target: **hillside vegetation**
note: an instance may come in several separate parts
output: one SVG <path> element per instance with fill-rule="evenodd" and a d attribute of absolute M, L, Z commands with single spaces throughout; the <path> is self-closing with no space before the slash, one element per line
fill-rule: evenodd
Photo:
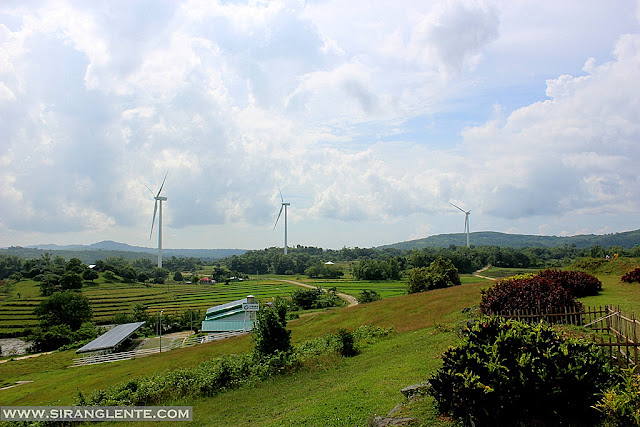
<path fill-rule="evenodd" d="M 599 246 L 607 248 L 617 246 L 627 249 L 631 249 L 640 245 L 640 230 L 626 232 L 598 235 L 554 236 L 512 234 L 486 231 L 470 233 L 470 241 L 473 246 L 494 246 L 516 248 L 549 248 L 567 245 L 579 248 L 590 248 L 594 246 Z M 447 247 L 451 245 L 462 246 L 466 244 L 466 233 L 453 233 L 436 235 L 425 238 L 385 245 L 379 248 L 391 248 L 403 250 L 418 249 L 429 247 Z"/>
<path fill-rule="evenodd" d="M 396 415 L 417 417 L 421 421 L 417 425 L 456 425 L 445 418 L 440 418 L 430 397 L 421 398 L 409 404 L 399 391 L 407 385 L 423 382 L 441 366 L 440 355 L 450 346 L 460 342 L 456 330 L 474 313 L 463 309 L 479 305 L 481 289 L 491 286 L 493 282 L 484 281 L 421 293 L 394 297 L 367 304 L 336 309 L 290 321 L 294 345 L 343 328 L 350 330 L 365 324 L 394 329 L 394 334 L 364 348 L 360 355 L 350 358 L 326 358 L 298 372 L 222 393 L 212 397 L 187 397 L 171 403 L 194 406 L 194 425 L 334 425 L 357 426 L 366 425 L 376 415 L 387 415 L 396 405 L 401 404 Z M 69 369 L 74 354 L 71 350 L 30 360 L 14 361 L 0 365 L 0 376 L 7 381 L 29 380 L 35 382 L 0 392 L 0 401 L 6 405 L 72 404 L 79 390 L 86 395 L 97 389 L 120 384 L 134 377 L 193 366 L 218 355 L 248 352 L 252 347 L 251 336 L 246 336 L 186 349 L 180 349 L 143 359 Z M 640 310 L 640 301 L 637 284 L 620 283 L 620 276 L 598 273 L 604 287 L 600 295 L 581 299 L 586 306 L 618 300 L 625 302 L 624 311 Z M 632 263 L 628 260 L 611 260 L 613 264 Z"/>

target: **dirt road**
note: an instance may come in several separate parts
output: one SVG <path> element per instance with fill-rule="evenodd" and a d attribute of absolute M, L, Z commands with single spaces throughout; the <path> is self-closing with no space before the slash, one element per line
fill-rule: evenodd
<path fill-rule="evenodd" d="M 298 286 L 310 289 L 314 289 L 317 287 L 315 286 L 291 280 L 271 278 L 270 280 L 276 280 L 292 284 Z M 358 301 L 355 297 L 342 293 L 337 293 L 338 296 L 348 302 L 348 306 L 353 306 L 358 305 Z"/>
<path fill-rule="evenodd" d="M 497 279 L 486 276 L 479 274 L 485 271 L 491 267 L 491 265 L 489 264 L 483 268 L 474 272 L 473 275 L 473 276 L 489 280 L 494 281 Z"/>

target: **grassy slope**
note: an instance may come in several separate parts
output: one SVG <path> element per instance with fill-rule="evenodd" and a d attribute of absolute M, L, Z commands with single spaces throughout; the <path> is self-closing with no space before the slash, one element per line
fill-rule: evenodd
<path fill-rule="evenodd" d="M 396 333 L 389 338 L 367 348 L 355 358 L 330 360 L 325 365 L 257 385 L 223 393 L 211 398 L 192 398 L 176 403 L 194 406 L 195 425 L 364 425 L 376 414 L 386 414 L 397 404 L 406 401 L 398 390 L 407 385 L 423 381 L 439 366 L 439 356 L 444 349 L 457 341 L 454 331 L 456 322 L 465 319 L 460 309 L 479 303 L 479 289 L 492 283 L 482 282 L 458 287 L 399 297 L 359 306 L 339 309 L 315 315 L 305 316 L 289 323 L 296 343 L 342 328 L 352 328 L 366 323 L 395 328 Z M 81 368 L 67 368 L 72 356 L 69 352 L 42 357 L 37 368 L 27 362 L 14 361 L 0 366 L 0 376 L 8 375 L 13 380 L 35 380 L 35 383 L 0 392 L 0 404 L 71 404 L 78 390 L 86 392 L 121 382 L 132 377 L 184 366 L 190 366 L 219 354 L 247 351 L 251 348 L 250 337 L 243 337 L 222 342 L 172 352 L 143 359 Z M 598 275 L 605 285 L 601 296 L 583 298 L 584 304 L 593 305 L 620 302 L 624 310 L 637 310 L 640 306 L 640 286 L 620 283 L 617 275 Z M 427 399 L 408 406 L 408 414 L 420 417 L 425 425 L 448 425 L 446 421 L 438 419 L 431 401 Z"/>
<path fill-rule="evenodd" d="M 251 337 L 245 336 L 224 341 L 170 352 L 137 360 L 75 368 L 68 368 L 75 354 L 71 351 L 42 356 L 33 360 L 13 361 L 0 365 L 0 376 L 7 381 L 32 380 L 33 383 L 0 392 L 0 405 L 70 404 L 79 390 L 86 393 L 95 389 L 117 384 L 133 376 L 144 375 L 180 367 L 191 366 L 220 354 L 248 351 L 251 347 Z M 290 323 L 293 341 L 297 343 L 343 327 L 351 329 L 363 324 L 372 324 L 385 327 L 393 327 L 399 332 L 416 331 L 440 322 L 453 322 L 461 318 L 460 309 L 477 303 L 479 299 L 479 285 L 474 284 L 448 289 L 444 289 L 421 294 L 404 296 L 353 307 L 338 309 L 321 314 L 305 316 Z M 439 351 L 433 351 L 433 358 L 438 355 Z M 408 346 L 403 352 L 412 351 Z"/>

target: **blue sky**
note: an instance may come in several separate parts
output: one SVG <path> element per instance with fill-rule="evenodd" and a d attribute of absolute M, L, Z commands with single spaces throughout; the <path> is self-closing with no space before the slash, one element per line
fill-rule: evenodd
<path fill-rule="evenodd" d="M 465 216 L 448 203 L 471 209 L 471 230 L 563 235 L 612 233 L 640 228 L 640 180 L 636 165 L 640 154 L 640 9 L 637 1 L 484 1 L 462 0 L 373 2 L 365 1 L 252 1 L 248 2 L 184 1 L 8 1 L 0 3 L 0 247 L 44 243 L 69 244 L 113 240 L 144 246 L 156 245 L 149 237 L 153 207 L 153 194 L 169 170 L 164 190 L 164 246 L 172 248 L 260 248 L 283 245 L 282 223 L 273 231 L 280 201 L 279 187 L 289 203 L 289 243 L 330 248 L 373 246 L 463 230 Z"/>

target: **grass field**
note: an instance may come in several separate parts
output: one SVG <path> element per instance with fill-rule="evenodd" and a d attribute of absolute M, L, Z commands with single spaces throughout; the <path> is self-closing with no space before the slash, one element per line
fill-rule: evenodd
<path fill-rule="evenodd" d="M 458 342 L 456 327 L 469 316 L 462 312 L 462 308 L 476 306 L 480 300 L 480 289 L 493 285 L 488 281 L 475 282 L 456 287 L 409 295 L 402 295 L 367 304 L 341 308 L 301 317 L 288 323 L 296 344 L 342 328 L 351 329 L 364 324 L 393 328 L 395 332 L 387 338 L 365 348 L 361 354 L 353 358 L 327 360 L 325 364 L 251 386 L 225 392 L 210 398 L 189 398 L 170 403 L 194 406 L 194 425 L 259 425 L 274 426 L 295 425 L 322 426 L 327 425 L 364 426 L 376 415 L 386 415 L 394 406 L 407 401 L 398 391 L 405 386 L 425 381 L 440 365 L 440 354 L 449 346 Z M 5 382 L 28 380 L 35 382 L 0 392 L 0 405 L 70 405 L 80 390 L 86 395 L 93 390 L 121 383 L 133 377 L 194 365 L 218 355 L 245 352 L 252 348 L 251 336 L 244 336 L 134 360 L 68 369 L 74 356 L 71 350 L 29 360 L 13 361 L 0 365 L 0 377 Z M 587 305 L 620 304 L 624 310 L 640 310 L 640 285 L 620 284 L 618 275 L 598 275 L 605 286 L 600 296 L 581 299 Z M 403 408 L 402 414 L 420 418 L 423 426 L 453 426 L 449 420 L 438 418 L 432 399 L 426 398 L 417 400 Z M 274 282 L 272 287 L 283 289 L 282 283 Z"/>

